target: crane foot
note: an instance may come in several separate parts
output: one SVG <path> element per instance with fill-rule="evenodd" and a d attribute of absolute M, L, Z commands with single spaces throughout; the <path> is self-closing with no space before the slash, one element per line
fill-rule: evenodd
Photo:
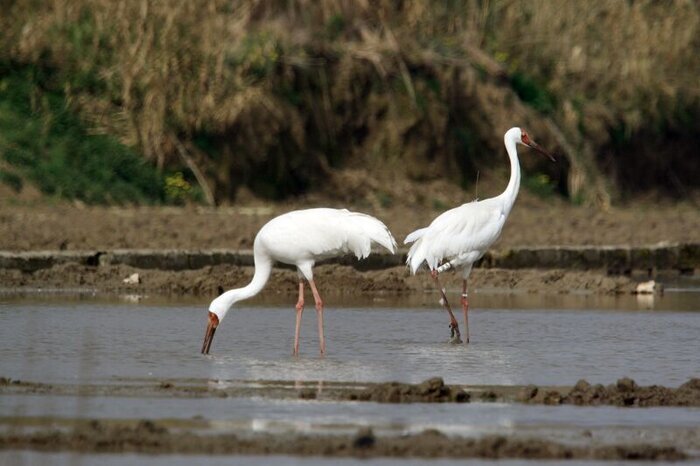
<path fill-rule="evenodd" d="M 451 324 L 449 325 L 450 331 L 450 338 L 447 343 L 454 344 L 461 344 L 462 342 L 460 332 L 457 324 Z"/>

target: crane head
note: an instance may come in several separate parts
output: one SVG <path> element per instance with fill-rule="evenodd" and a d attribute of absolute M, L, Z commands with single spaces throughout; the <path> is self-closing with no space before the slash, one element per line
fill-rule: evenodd
<path fill-rule="evenodd" d="M 220 321 L 217 315 L 209 310 L 208 315 L 208 323 L 205 334 L 204 340 L 201 351 L 202 354 L 208 354 L 212 343 L 215 332 L 218 326 Z"/>
<path fill-rule="evenodd" d="M 528 132 L 521 128 L 521 135 L 520 142 L 525 145 L 539 152 L 547 157 L 554 162 L 557 160 L 552 155 L 541 146 L 529 138 Z"/>

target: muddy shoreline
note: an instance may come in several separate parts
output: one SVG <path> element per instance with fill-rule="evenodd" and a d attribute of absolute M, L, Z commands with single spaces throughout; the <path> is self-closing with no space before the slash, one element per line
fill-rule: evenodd
<path fill-rule="evenodd" d="M 394 434 L 375 434 L 372 427 L 358 425 L 353 433 L 299 432 L 293 431 L 259 432 L 246 427 L 243 431 L 223 429 L 217 421 L 197 416 L 183 419 L 84 418 L 10 415 L 0 418 L 0 451 L 27 450 L 46 452 L 74 451 L 84 453 L 280 455 L 370 458 L 374 457 L 415 458 L 501 458 L 677 461 L 693 458 L 698 450 L 697 427 L 675 427 L 673 437 L 652 430 L 645 441 L 640 441 L 639 436 L 610 438 L 593 428 L 583 430 L 573 436 L 553 438 L 548 433 L 518 429 L 508 434 L 486 434 L 474 437 L 449 435 L 434 429 Z M 656 406 L 700 407 L 700 379 L 692 379 L 676 388 L 657 386 L 640 387 L 631 379 L 623 378 L 610 385 L 592 385 L 583 380 L 570 387 L 538 386 L 472 386 L 446 385 L 441 378 L 433 378 L 417 384 L 391 383 L 260 381 L 221 382 L 213 380 L 157 380 L 152 383 L 127 380 L 106 384 L 49 384 L 0 378 L 0 396 L 132 397 L 139 398 L 197 398 L 260 397 L 272 400 L 297 399 L 322 401 L 396 403 L 516 403 L 589 406 L 615 406 L 637 409 Z"/>
<path fill-rule="evenodd" d="M 258 397 L 274 399 L 301 399 L 325 401 L 347 401 L 393 403 L 497 402 L 557 405 L 637 407 L 700 407 L 700 378 L 692 378 L 678 387 L 653 386 L 640 386 L 632 379 L 625 377 L 612 384 L 591 384 L 582 379 L 572 386 L 500 385 L 477 386 L 473 385 L 448 385 L 438 376 L 416 384 L 393 382 L 374 383 L 336 382 L 242 381 L 221 384 L 202 381 L 159 380 L 154 383 L 66 384 L 52 384 L 14 380 L 0 376 L 0 394 L 31 395 L 199 398 Z"/>
<path fill-rule="evenodd" d="M 434 430 L 399 436 L 376 436 L 370 428 L 362 428 L 354 435 L 268 434 L 237 435 L 233 434 L 200 434 L 190 431 L 175 431 L 156 421 L 146 420 L 113 422 L 100 420 L 82 421 L 74 428 L 68 431 L 42 427 L 31 432 L 0 433 L 0 450 L 28 449 L 42 451 L 76 451 L 88 453 L 197 454 L 277 455 L 347 457 L 476 458 L 492 459 L 501 458 L 625 460 L 664 460 L 671 461 L 687 459 L 688 455 L 675 446 L 642 444 L 568 445 L 539 438 L 521 439 L 502 436 L 488 436 L 477 438 L 450 437 Z"/>
<path fill-rule="evenodd" d="M 438 430 L 428 429 L 413 433 L 375 434 L 372 427 L 357 427 L 354 433 L 257 432 L 253 430 L 235 432 L 218 430 L 216 422 L 200 417 L 188 419 L 97 419 L 11 416 L 0 418 L 0 451 L 30 450 L 43 452 L 116 453 L 154 454 L 279 455 L 368 458 L 377 457 L 410 458 L 473 458 L 492 459 L 511 458 L 553 460 L 559 459 L 676 461 L 694 458 L 698 450 L 697 427 L 674 427 L 674 436 L 654 434 L 642 442 L 635 437 L 610 439 L 594 430 L 582 430 L 583 438 L 553 439 L 547 434 L 519 430 L 509 434 L 486 434 L 478 437 L 448 435 Z M 251 396 L 251 389 L 257 396 L 296 397 L 307 399 L 391 402 L 441 402 L 498 401 L 565 404 L 598 405 L 602 402 L 618 406 L 669 406 L 668 402 L 686 406 L 687 391 L 693 392 L 693 406 L 698 406 L 700 379 L 694 379 L 676 389 L 664 387 L 638 387 L 627 378 L 602 389 L 611 396 L 596 399 L 580 395 L 588 384 L 581 381 L 573 387 L 536 387 L 545 397 L 533 395 L 533 386 L 469 387 L 444 386 L 441 379 L 431 379 L 420 384 L 330 384 L 320 391 L 316 382 L 299 383 L 275 381 L 257 383 L 258 388 L 198 389 L 171 382 L 162 382 L 157 385 L 102 386 L 94 385 L 57 386 L 0 379 L 0 394 L 44 394 L 73 396 L 206 397 Z M 630 396 L 638 400 L 652 400 L 660 404 L 626 403 Z M 622 405 L 614 394 L 623 393 Z"/>
<path fill-rule="evenodd" d="M 105 265 L 97 267 L 69 263 L 31 272 L 24 272 L 14 269 L 0 269 L 0 283 L 5 291 L 43 289 L 80 289 L 106 293 L 216 296 L 223 290 L 243 286 L 253 277 L 254 267 L 220 265 L 204 267 L 200 269 L 176 271 L 153 269 L 140 269 L 123 265 Z M 493 290 L 512 292 L 560 294 L 581 293 L 612 295 L 633 293 L 640 280 L 622 275 L 608 275 L 605 270 L 595 271 L 519 269 L 474 269 L 470 278 L 470 290 L 474 292 Z M 414 276 L 403 266 L 371 271 L 360 271 L 351 266 L 335 264 L 318 265 L 314 270 L 314 277 L 320 289 L 325 292 L 360 295 L 396 295 L 434 291 L 432 283 L 424 272 Z M 282 294 L 292 296 L 297 292 L 297 275 L 295 271 L 286 269 L 274 269 L 263 293 Z M 461 277 L 453 273 L 444 273 L 443 284 L 447 289 L 459 290 L 461 286 Z M 136 273 L 139 281 L 133 283 L 123 282 Z"/>

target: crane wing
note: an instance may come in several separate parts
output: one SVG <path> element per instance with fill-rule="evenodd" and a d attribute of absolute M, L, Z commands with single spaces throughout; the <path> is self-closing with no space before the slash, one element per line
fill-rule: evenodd
<path fill-rule="evenodd" d="M 319 259 L 350 253 L 361 259 L 370 255 L 372 244 L 376 243 L 393 253 L 396 248 L 396 242 L 387 227 L 379 220 L 371 216 L 342 209 L 316 208 L 289 212 L 273 219 L 261 229 L 256 240 L 263 242 L 270 253 L 279 261 L 294 264 L 304 261 L 314 262 Z"/>
<path fill-rule="evenodd" d="M 437 268 L 441 262 L 459 258 L 463 261 L 471 263 L 481 257 L 484 253 L 498 238 L 505 222 L 506 217 L 501 204 L 494 199 L 489 199 L 482 201 L 468 203 L 445 212 L 436 218 L 428 227 L 417 230 L 407 236 L 405 243 L 414 242 L 408 254 L 407 263 L 414 274 L 425 261 L 431 270 Z"/>

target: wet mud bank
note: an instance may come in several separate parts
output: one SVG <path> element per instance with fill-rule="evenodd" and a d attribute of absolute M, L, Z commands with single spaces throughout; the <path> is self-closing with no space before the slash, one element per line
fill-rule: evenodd
<path fill-rule="evenodd" d="M 656 385 L 639 386 L 631 378 L 621 378 L 616 383 L 607 385 L 591 384 L 582 379 L 573 386 L 499 385 L 482 386 L 468 385 L 448 385 L 438 376 L 416 384 L 394 382 L 380 383 L 260 381 L 242 381 L 221 384 L 206 380 L 196 381 L 162 380 L 151 383 L 70 384 L 51 384 L 23 381 L 0 377 L 0 394 L 27 395 L 103 396 L 195 398 L 260 397 L 274 399 L 298 399 L 329 401 L 350 401 L 392 403 L 437 403 L 498 402 L 556 405 L 639 407 L 700 407 L 700 378 L 692 378 L 678 387 L 668 387 Z"/>
<path fill-rule="evenodd" d="M 249 266 L 227 265 L 206 266 L 196 270 L 179 270 L 141 269 L 125 265 L 90 266 L 73 263 L 64 263 L 30 272 L 14 269 L 0 268 L 0 283 L 4 291 L 65 290 L 78 290 L 107 293 L 216 296 L 224 289 L 242 286 L 249 282 L 255 270 Z M 587 271 L 553 269 L 549 270 L 529 269 L 482 269 L 473 270 L 470 280 L 472 291 L 493 290 L 510 292 L 566 294 L 570 293 L 613 294 L 630 294 L 635 292 L 638 280 L 622 275 L 608 275 L 605 270 Z M 413 277 L 403 265 L 385 269 L 361 271 L 351 266 L 338 264 L 318 265 L 314 270 L 315 281 L 324 292 L 370 296 L 377 295 L 396 295 L 434 291 L 431 280 L 423 272 Z M 278 268 L 274 270 L 263 293 L 294 295 L 297 291 L 297 274 L 294 270 Z M 445 272 L 442 284 L 448 288 L 458 290 L 461 286 L 460 275 Z"/>
<path fill-rule="evenodd" d="M 119 249 L 115 250 L 0 252 L 0 283 L 4 289 L 64 288 L 82 288 L 105 292 L 212 295 L 225 288 L 248 281 L 253 274 L 253 256 L 251 250 L 198 250 Z M 607 294 L 633 293 L 640 281 L 661 270 L 678 275 L 693 274 L 700 266 L 700 243 L 628 247 L 616 246 L 578 246 L 522 247 L 489 251 L 477 265 L 471 277 L 472 287 L 518 291 L 555 293 L 584 292 Z M 411 276 L 405 266 L 406 250 L 395 255 L 376 253 L 361 262 L 350 256 L 323 262 L 316 268 L 317 280 L 328 288 L 337 289 L 347 293 L 407 293 L 429 289 L 430 281 L 422 274 Z M 295 292 L 296 274 L 292 267 L 277 264 L 270 280 L 279 293 Z M 452 272 L 445 275 L 447 285 L 457 280 Z"/>
<path fill-rule="evenodd" d="M 662 244 L 647 246 L 536 246 L 489 250 L 475 266 L 485 268 L 510 269 L 549 269 L 606 270 L 611 273 L 628 273 L 634 270 L 647 270 L 651 269 L 672 270 L 689 273 L 700 266 L 700 243 Z M 15 269 L 25 272 L 32 272 L 63 264 L 73 264 L 93 266 L 122 265 L 143 269 L 176 270 L 193 270 L 208 266 L 226 265 L 231 266 L 254 266 L 253 250 L 231 250 L 227 249 L 201 250 L 116 249 L 112 250 L 62 251 L 34 251 L 20 252 L 0 251 L 0 268 Z M 407 250 L 400 250 L 395 254 L 390 254 L 385 251 L 378 251 L 361 261 L 357 261 L 351 256 L 330 259 L 321 263 L 347 265 L 362 271 L 371 270 L 383 270 L 406 264 Z"/>
<path fill-rule="evenodd" d="M 427 430 L 420 433 L 398 436 L 376 436 L 370 428 L 360 428 L 355 435 L 268 434 L 237 435 L 233 434 L 200 434 L 196 432 L 171 428 L 158 421 L 145 420 L 125 421 L 92 420 L 80 422 L 70 430 L 36 427 L 30 432 L 0 432 L 0 450 L 30 449 L 42 451 L 72 451 L 102 453 L 191 454 L 214 454 L 265 455 L 278 454 L 302 456 L 363 457 L 482 458 L 579 459 L 614 460 L 682 460 L 688 458 L 687 454 L 673 445 L 654 445 L 644 444 L 568 445 L 539 438 L 521 439 L 502 436 L 487 436 L 479 438 L 450 437 L 435 430 Z"/>

